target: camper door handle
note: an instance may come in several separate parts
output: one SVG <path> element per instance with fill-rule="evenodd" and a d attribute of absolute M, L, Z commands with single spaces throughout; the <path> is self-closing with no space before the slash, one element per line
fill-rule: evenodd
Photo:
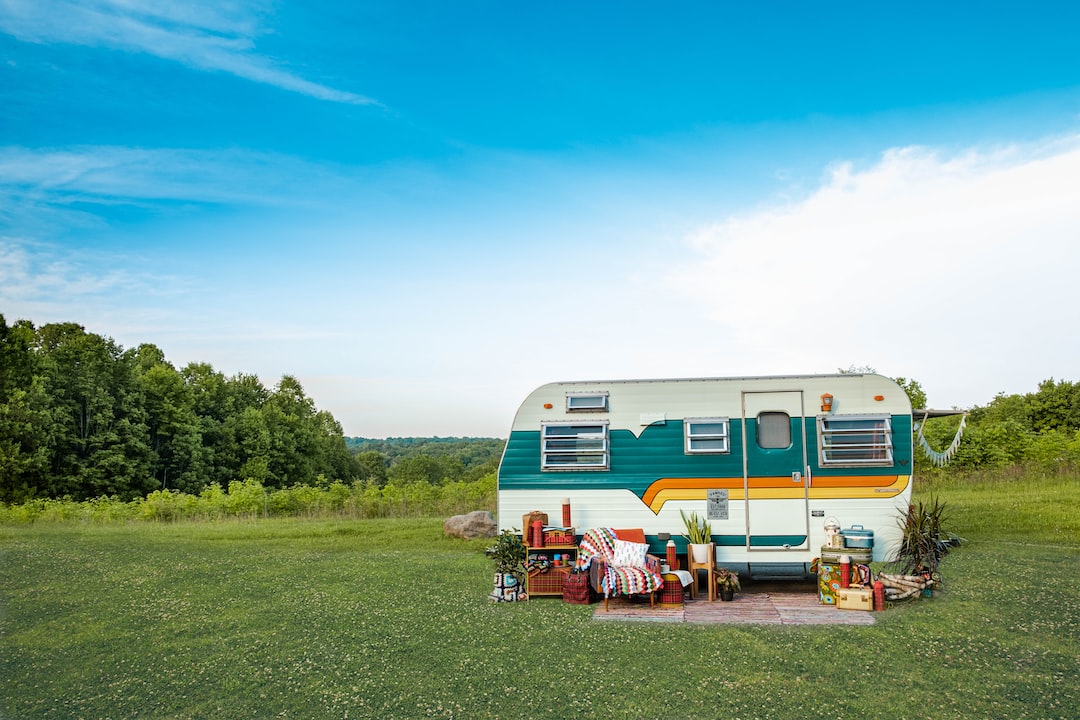
<path fill-rule="evenodd" d="M 792 483 L 802 483 L 802 475 L 800 471 L 796 471 L 792 473 Z"/>

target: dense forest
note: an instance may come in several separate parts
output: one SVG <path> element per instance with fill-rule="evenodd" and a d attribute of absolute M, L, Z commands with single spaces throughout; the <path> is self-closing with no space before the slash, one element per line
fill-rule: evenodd
<path fill-rule="evenodd" d="M 143 344 L 129 350 L 72 322 L 36 326 L 22 319 L 9 326 L 0 313 L 0 502 L 21 503 L 40 498 L 68 498 L 75 501 L 106 497 L 131 500 L 162 492 L 195 495 L 240 484 L 267 492 L 302 487 L 362 494 L 369 506 L 423 502 L 492 503 L 496 470 L 505 441 L 491 438 L 346 438 L 332 414 L 317 409 L 294 376 L 286 375 L 271 389 L 251 374 L 224 375 L 203 362 L 175 368 L 155 345 Z M 1045 473 L 1080 468 L 1080 383 L 1048 379 L 1032 393 L 995 396 L 987 405 L 969 409 L 963 439 L 946 469 L 933 468 L 919 453 L 917 467 L 924 474 L 1019 467 Z M 949 446 L 961 418 L 930 419 L 924 428 L 928 444 L 939 449 Z M 927 407 L 927 399 L 917 381 L 898 378 L 916 408 Z"/>
<path fill-rule="evenodd" d="M 286 374 L 274 388 L 267 388 L 253 375 L 226 376 L 204 363 L 192 363 L 177 370 L 156 346 L 148 344 L 125 350 L 110 338 L 91 333 L 74 323 L 47 324 L 38 328 L 23 319 L 9 326 L 0 314 L 0 501 L 21 501 L 35 497 L 71 497 L 77 499 L 103 496 L 138 497 L 160 488 L 195 493 L 213 483 L 225 485 L 236 479 L 255 479 L 269 488 L 365 477 L 358 458 L 347 450 L 340 425 L 328 412 L 318 411 L 297 380 Z"/>
<path fill-rule="evenodd" d="M 48 324 L 38 327 L 23 319 L 9 326 L 0 314 L 0 501 L 19 502 L 42 497 L 68 497 L 78 500 L 106 496 L 130 499 L 161 490 L 197 494 L 215 483 L 226 488 L 235 481 L 253 481 L 268 489 L 305 485 L 326 487 L 335 482 L 375 485 L 422 483 L 434 485 L 475 481 L 495 472 L 504 441 L 479 438 L 382 439 L 344 438 L 341 427 L 330 413 L 318 410 L 295 377 L 287 375 L 272 389 L 251 374 L 224 375 L 203 362 L 176 369 L 156 346 L 145 343 L 129 350 L 74 323 Z"/>

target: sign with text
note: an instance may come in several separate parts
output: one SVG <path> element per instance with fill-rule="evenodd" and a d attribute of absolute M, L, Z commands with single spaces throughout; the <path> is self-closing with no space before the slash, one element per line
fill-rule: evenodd
<path fill-rule="evenodd" d="M 707 520 L 728 520 L 728 489 L 707 489 Z"/>

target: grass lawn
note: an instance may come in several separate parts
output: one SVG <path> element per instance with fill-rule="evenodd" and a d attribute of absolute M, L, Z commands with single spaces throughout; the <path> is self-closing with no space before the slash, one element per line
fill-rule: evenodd
<path fill-rule="evenodd" d="M 486 543 L 443 539 L 440 520 L 270 520 L 208 523 L 54 524 L 0 528 L 0 716 L 14 718 L 518 718 L 795 718 L 1076 718 L 1080 711 L 1080 481 L 940 484 L 935 490 L 952 507 L 950 527 L 969 541 L 944 561 L 945 591 L 937 597 L 896 606 L 869 627 L 704 626 L 590 621 L 593 606 L 571 606 L 547 597 L 520 604 L 490 604 L 491 565 L 481 552 Z"/>

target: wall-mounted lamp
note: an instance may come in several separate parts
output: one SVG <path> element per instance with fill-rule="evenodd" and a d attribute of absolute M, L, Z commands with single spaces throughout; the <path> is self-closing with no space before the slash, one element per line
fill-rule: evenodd
<path fill-rule="evenodd" d="M 831 412 L 833 403 L 833 395 L 828 393 L 821 394 L 821 410 L 824 412 Z"/>

